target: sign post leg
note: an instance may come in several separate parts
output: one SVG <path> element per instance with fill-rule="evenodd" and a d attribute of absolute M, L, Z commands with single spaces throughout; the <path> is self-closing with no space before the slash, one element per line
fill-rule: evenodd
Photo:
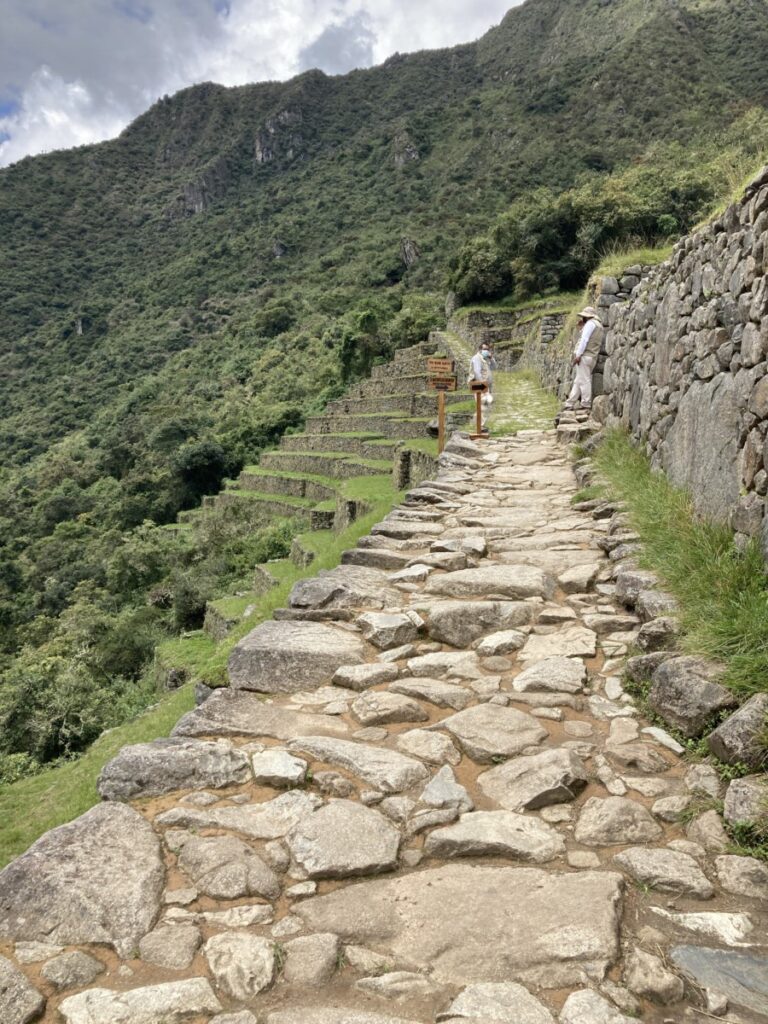
<path fill-rule="evenodd" d="M 438 394 L 438 453 L 441 454 L 445 446 L 445 431 L 446 427 L 445 406 L 445 393 L 441 390 Z"/>
<path fill-rule="evenodd" d="M 476 433 L 478 436 L 482 435 L 482 394 L 479 390 L 476 394 Z"/>

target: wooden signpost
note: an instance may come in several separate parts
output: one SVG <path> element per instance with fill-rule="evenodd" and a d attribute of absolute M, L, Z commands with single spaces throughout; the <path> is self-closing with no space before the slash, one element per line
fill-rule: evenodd
<path fill-rule="evenodd" d="M 455 373 L 455 364 L 453 360 L 440 358 L 427 358 L 428 388 L 437 392 L 438 406 L 438 450 L 441 454 L 445 445 L 445 393 L 457 391 L 457 377 Z"/>
<path fill-rule="evenodd" d="M 472 381 L 469 388 L 475 393 L 476 409 L 476 433 L 469 436 L 473 440 L 481 439 L 487 436 L 482 427 L 482 399 L 483 395 L 488 389 L 487 383 L 481 381 Z"/>

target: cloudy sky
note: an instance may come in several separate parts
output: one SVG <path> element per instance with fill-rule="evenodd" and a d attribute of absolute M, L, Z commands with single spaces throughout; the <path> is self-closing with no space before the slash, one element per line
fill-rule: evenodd
<path fill-rule="evenodd" d="M 446 46 L 477 38 L 521 0 L 329 0 L 0 0 L 0 165 L 7 165 L 26 155 L 111 138 L 158 97 L 197 82 L 210 80 L 227 85 L 287 78 L 314 66 L 332 74 L 379 63 L 393 53 Z"/>

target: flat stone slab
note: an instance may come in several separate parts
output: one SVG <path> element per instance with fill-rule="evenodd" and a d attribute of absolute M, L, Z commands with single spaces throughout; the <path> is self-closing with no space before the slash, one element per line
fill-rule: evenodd
<path fill-rule="evenodd" d="M 307 737 L 290 742 L 289 748 L 309 755 L 319 760 L 345 769 L 385 792 L 393 793 L 400 792 L 428 778 L 428 771 L 420 762 L 391 750 L 350 741 L 319 737 Z"/>
<path fill-rule="evenodd" d="M 308 713 L 267 703 L 264 699 L 247 691 L 225 688 L 216 690 L 201 706 L 183 715 L 172 731 L 172 736 L 241 736 L 274 738 L 283 741 L 303 735 L 327 734 L 340 736 L 349 733 L 347 725 L 336 717 Z"/>
<path fill-rule="evenodd" d="M 402 596 L 388 583 L 387 574 L 374 568 L 352 565 L 340 565 L 331 570 L 320 570 L 316 575 L 297 582 L 292 588 L 288 602 L 290 607 L 311 609 L 383 607 L 389 604 L 397 604 Z"/>
<path fill-rule="evenodd" d="M 498 565 L 462 570 L 431 577 L 425 588 L 428 593 L 445 595 L 451 597 L 496 597 L 518 599 L 534 597 L 551 598 L 555 588 L 555 583 L 552 577 L 538 568 L 525 565 L 508 566 Z"/>
<path fill-rule="evenodd" d="M 399 961 L 430 972 L 433 980 L 453 985 L 487 981 L 518 981 L 555 987 L 579 983 L 584 973 L 599 980 L 618 956 L 618 931 L 622 878 L 615 872 L 552 873 L 540 869 L 451 864 L 399 877 L 355 884 L 329 894 L 304 901 L 293 910 L 311 931 L 336 933 L 346 942 L 373 947 Z"/>
<path fill-rule="evenodd" d="M 677 968 L 694 979 L 700 986 L 713 989 L 727 997 L 731 1002 L 762 1014 L 768 1014 L 768 957 L 743 952 L 688 946 L 679 946 L 671 949 L 671 958 Z"/>
<path fill-rule="evenodd" d="M 435 724 L 431 729 L 445 729 L 456 738 L 464 751 L 475 761 L 488 762 L 497 757 L 510 757 L 519 753 L 527 747 L 538 744 L 548 737 L 548 732 L 534 717 L 524 712 L 498 705 L 482 704 L 457 713 Z"/>
<path fill-rule="evenodd" d="M 0 873 L 0 936 L 16 940 L 41 941 L 66 945 L 101 943 L 111 945 L 121 957 L 129 957 L 143 935 L 151 929 L 160 911 L 165 874 L 160 842 L 149 823 L 130 807 L 116 803 L 100 804 L 74 821 L 46 833 L 23 854 Z"/>
<path fill-rule="evenodd" d="M 178 806 L 158 816 L 157 823 L 165 827 L 197 829 L 204 828 L 226 829 L 237 832 L 252 838 L 269 840 L 283 837 L 301 820 L 314 812 L 321 802 L 318 796 L 303 791 L 293 790 L 266 802 L 209 808 Z"/>
<path fill-rule="evenodd" d="M 523 648 L 518 652 L 518 657 L 522 662 L 532 661 L 536 662 L 555 658 L 594 657 L 597 650 L 597 634 L 583 626 L 566 626 L 553 633 L 541 634 L 531 634 Z"/>
<path fill-rule="evenodd" d="M 195 978 L 189 980 L 173 982 L 121 992 L 104 989 L 91 989 L 65 999 L 58 1008 L 66 1024 L 149 1024 L 182 1024 L 200 1015 L 219 1012 L 223 1009 L 206 978 Z"/>
<path fill-rule="evenodd" d="M 227 743 L 203 742 L 191 739 L 169 738 L 124 747 L 103 769 L 97 783 L 98 793 L 106 800 L 126 800 L 156 796 L 182 789 L 215 789 L 244 783 L 251 777 L 246 754 Z"/>
<path fill-rule="evenodd" d="M 473 700 L 473 694 L 464 687 L 458 685 L 423 677 L 405 678 L 390 685 L 389 690 L 393 693 L 425 700 L 439 707 L 462 710 Z"/>
<path fill-rule="evenodd" d="M 382 814 L 373 809 L 349 800 L 333 800 L 299 823 L 287 836 L 286 841 L 294 862 L 310 879 L 342 878 L 379 873 L 396 867 L 401 835 Z"/>
<path fill-rule="evenodd" d="M 509 811 L 533 810 L 553 804 L 559 804 L 571 801 L 586 787 L 589 779 L 584 763 L 573 751 L 562 748 L 554 748 L 537 754 L 520 756 L 481 774 L 478 779 L 478 785 L 484 794 Z"/>
<path fill-rule="evenodd" d="M 394 665 L 375 663 L 341 667 L 334 675 L 332 679 L 332 684 L 339 687 L 360 692 L 374 686 L 395 681 L 399 675 L 399 669 Z"/>
<path fill-rule="evenodd" d="M 297 1007 L 297 1008 L 273 1012 L 266 1017 L 266 1024 L 419 1024 L 418 1021 L 357 1009 L 331 1008 Z"/>
<path fill-rule="evenodd" d="M 306 621 L 268 621 L 259 625 L 234 647 L 228 663 L 228 672 L 232 688 L 269 693 L 292 693 L 318 686 L 328 681 L 341 666 L 359 664 L 365 661 L 366 646 L 359 636 L 349 631 L 323 623 Z"/>
<path fill-rule="evenodd" d="M 354 700 L 351 706 L 352 717 L 362 725 L 366 726 L 405 722 L 412 723 L 427 721 L 429 716 L 422 706 L 413 699 L 395 692 L 383 691 L 368 691 Z"/>
<path fill-rule="evenodd" d="M 432 831 L 427 837 L 424 850 L 427 855 L 439 858 L 448 858 L 468 856 L 496 856 L 537 863 L 544 863 L 566 852 L 564 840 L 558 832 L 537 819 L 508 811 L 477 811 L 462 815 L 457 823 Z"/>
<path fill-rule="evenodd" d="M 582 691 L 587 679 L 587 672 L 583 662 L 573 658 L 559 656 L 542 660 L 531 665 L 514 678 L 512 685 L 515 692 L 542 692 L 577 693 Z"/>

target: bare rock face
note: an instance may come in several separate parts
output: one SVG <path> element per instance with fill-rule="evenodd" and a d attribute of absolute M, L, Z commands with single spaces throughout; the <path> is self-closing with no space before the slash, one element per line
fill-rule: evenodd
<path fill-rule="evenodd" d="M 160 843 L 148 822 L 134 810 L 121 804 L 101 804 L 70 823 L 44 834 L 30 849 L 0 873 L 0 937 L 68 944 L 101 943 L 111 945 L 122 957 L 127 957 L 159 916 L 165 874 Z"/>
<path fill-rule="evenodd" d="M 605 968 L 618 957 L 618 929 L 621 876 L 611 872 L 552 873 L 539 869 L 453 864 L 403 876 L 360 883 L 303 902 L 294 909 L 310 930 L 337 933 L 345 943 L 373 946 L 396 961 L 412 963 L 415 969 L 430 970 L 433 980 L 450 984 L 514 980 L 551 987 L 579 983 L 584 975 L 602 978 Z M 526 921 L 526 928 L 510 929 L 509 920 Z"/>
<path fill-rule="evenodd" d="M 258 626 L 236 645 L 229 659 L 228 668 L 231 687 L 268 693 L 292 693 L 314 688 L 328 681 L 341 666 L 360 664 L 365 661 L 365 645 L 358 635 L 337 627 L 311 621 L 267 621 Z"/>
<path fill-rule="evenodd" d="M 171 738 L 123 747 L 118 754 L 102 770 L 97 785 L 99 794 L 106 800 L 129 800 L 145 797 L 152 797 L 182 789 L 197 789 L 218 788 L 244 783 L 250 778 L 247 756 L 226 742 L 205 742 L 188 739 Z"/>
<path fill-rule="evenodd" d="M 742 822 L 743 823 L 760 824 L 768 821 L 768 777 L 761 775 L 731 780 L 725 796 L 724 815 L 725 819 L 732 823 Z"/>
<path fill-rule="evenodd" d="M 4 957 L 0 957 L 0 1018 L 4 1024 L 29 1024 L 41 1015 L 45 1007 L 45 998 L 30 983 L 22 972 Z"/>
<path fill-rule="evenodd" d="M 652 685 L 648 698 L 650 706 L 669 723 L 688 737 L 695 737 L 701 734 L 713 714 L 736 704 L 732 693 L 716 681 L 722 674 L 722 666 L 698 657 L 684 656 L 667 659 L 654 672 Z"/>
<path fill-rule="evenodd" d="M 401 835 L 381 813 L 358 803 L 346 800 L 332 800 L 294 828 L 288 835 L 286 840 L 294 862 L 312 879 L 339 878 L 378 873 L 396 867 Z"/>
<path fill-rule="evenodd" d="M 65 999 L 58 1007 L 65 1024 L 115 1024 L 119 1022 L 146 1024 L 183 1024 L 202 1015 L 220 1012 L 222 1008 L 207 979 L 195 978 L 187 980 L 139 988 L 124 992 L 102 989 L 91 989 Z"/>

